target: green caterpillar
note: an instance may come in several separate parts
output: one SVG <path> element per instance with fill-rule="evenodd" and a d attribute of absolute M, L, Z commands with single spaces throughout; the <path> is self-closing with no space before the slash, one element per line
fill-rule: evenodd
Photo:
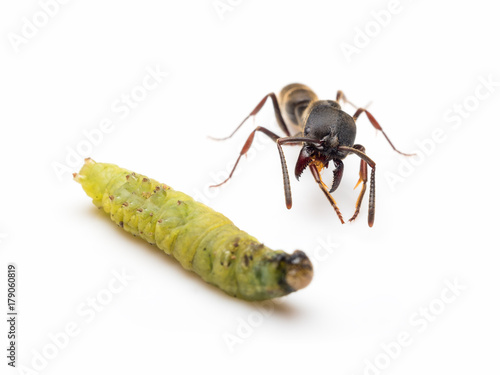
<path fill-rule="evenodd" d="M 263 300 L 282 296 L 303 288 L 309 284 L 313 275 L 312 264 L 305 254 L 298 250 L 291 254 L 280 251 L 274 251 L 259 243 L 255 238 L 240 230 L 225 216 L 194 200 L 187 195 L 172 189 L 166 185 L 112 164 L 97 163 L 88 157 L 79 173 L 74 175 L 74 179 L 81 184 L 85 192 L 92 198 L 95 205 L 111 216 L 112 220 L 128 232 L 158 246 L 162 250 L 177 259 L 185 269 L 193 271 L 205 281 L 218 287 L 230 295 L 247 300 Z"/>

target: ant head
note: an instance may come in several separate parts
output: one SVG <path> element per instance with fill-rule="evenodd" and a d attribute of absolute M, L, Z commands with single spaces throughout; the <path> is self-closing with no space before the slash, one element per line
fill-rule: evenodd
<path fill-rule="evenodd" d="M 329 161 L 335 159 L 339 160 L 344 159 L 348 154 L 344 151 L 338 151 L 338 146 L 353 146 L 356 134 L 356 126 L 353 118 L 342 110 L 337 102 L 329 100 L 315 101 L 310 105 L 304 113 L 303 118 L 305 124 L 304 129 L 304 136 L 320 141 L 320 144 L 310 143 L 305 143 L 300 153 L 296 164 L 295 173 L 297 180 L 308 165 L 315 163 L 321 168 L 327 166 Z"/>
<path fill-rule="evenodd" d="M 305 123 L 304 130 L 304 136 L 313 138 L 322 141 L 322 145 L 315 146 L 318 151 L 328 154 L 336 154 L 336 149 L 339 145 L 348 146 L 353 146 L 356 134 L 356 126 L 353 118 L 342 110 L 337 102 L 330 100 L 321 100 L 313 103 L 306 111 L 303 118 Z"/>

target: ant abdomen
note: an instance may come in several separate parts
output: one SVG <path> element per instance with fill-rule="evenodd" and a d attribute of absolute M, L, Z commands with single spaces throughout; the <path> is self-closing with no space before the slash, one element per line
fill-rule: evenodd
<path fill-rule="evenodd" d="M 279 98 L 280 107 L 286 123 L 295 127 L 301 127 L 302 123 L 301 118 L 304 111 L 311 102 L 318 100 L 317 96 L 308 86 L 298 83 L 294 83 L 286 86 L 280 91 Z"/>

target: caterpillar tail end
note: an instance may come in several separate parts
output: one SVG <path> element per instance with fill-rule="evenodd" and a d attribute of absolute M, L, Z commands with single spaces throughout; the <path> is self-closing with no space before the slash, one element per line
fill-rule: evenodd
<path fill-rule="evenodd" d="M 286 261 L 287 270 L 285 278 L 286 283 L 295 291 L 302 289 L 309 285 L 312 280 L 313 276 L 313 267 L 311 262 L 305 253 L 299 250 L 295 250 L 293 254 L 289 256 L 289 257 Z"/>

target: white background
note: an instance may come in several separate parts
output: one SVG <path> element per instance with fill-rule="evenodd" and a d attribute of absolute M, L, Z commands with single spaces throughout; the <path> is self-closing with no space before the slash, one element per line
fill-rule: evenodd
<path fill-rule="evenodd" d="M 498 14 L 491 1 L 457 1 L 401 0 L 389 20 L 381 15 L 390 6 L 388 1 L 220 1 L 231 9 L 218 14 L 212 1 L 68 1 L 45 17 L 39 1 L 3 2 L 0 8 L 1 41 L 0 48 L 0 143 L 2 209 L 0 219 L 0 311 L 6 311 L 6 265 L 13 261 L 18 269 L 18 322 L 17 363 L 25 373 L 62 374 L 236 373 L 339 374 L 443 374 L 498 373 L 500 303 L 498 297 L 498 169 L 500 63 Z M 262 305 L 237 300 L 200 280 L 157 249 L 121 231 L 93 205 L 69 173 L 79 169 L 84 156 L 119 165 L 147 175 L 202 200 L 273 249 L 303 250 L 315 261 L 315 277 L 310 286 L 279 301 Z M 228 135 L 265 95 L 292 82 L 302 82 L 313 88 L 322 99 L 333 99 L 339 88 L 358 106 L 373 102 L 369 108 L 401 151 L 416 152 L 423 143 L 428 148 L 419 158 L 405 159 L 394 152 L 363 116 L 359 118 L 357 139 L 377 163 L 377 210 L 374 228 L 367 227 L 367 200 L 356 222 L 342 225 L 309 174 L 292 181 L 293 209 L 285 209 L 279 158 L 275 146 L 262 137 L 229 184 L 211 191 L 207 186 L 220 181 L 253 127 L 251 120 L 230 140 L 220 143 L 206 137 Z M 350 155 L 341 187 L 333 194 L 346 218 L 354 211 L 359 160 Z M 2 313 L 0 372 L 18 373 L 7 366 L 7 314 Z M 122 95 L 145 92 L 144 100 L 128 113 L 117 111 Z M 84 133 L 111 119 L 112 129 L 89 147 Z M 279 133 L 269 103 L 254 121 Z M 115 295 L 106 291 L 116 272 L 132 276 Z M 163 72 L 154 88 L 145 91 L 140 87 L 150 68 Z M 292 147 L 285 150 L 291 172 L 299 149 Z M 111 296 L 104 306 L 90 307 L 91 298 Z M 347 44 L 359 49 L 349 56 L 343 50 Z M 69 340 L 62 333 L 68 325 L 74 329 Z M 363 41 L 359 33 L 366 30 L 372 35 Z M 330 169 L 323 174 L 326 182 L 332 181 Z M 438 133 L 440 144 L 428 141 Z M 481 81 L 493 81 L 488 91 Z M 463 106 L 462 116 L 451 113 Z M 35 32 L 25 23 L 36 22 Z M 394 343 L 403 336 L 404 347 Z M 52 343 L 58 336 L 60 349 Z M 448 286 L 456 282 L 455 293 Z"/>

